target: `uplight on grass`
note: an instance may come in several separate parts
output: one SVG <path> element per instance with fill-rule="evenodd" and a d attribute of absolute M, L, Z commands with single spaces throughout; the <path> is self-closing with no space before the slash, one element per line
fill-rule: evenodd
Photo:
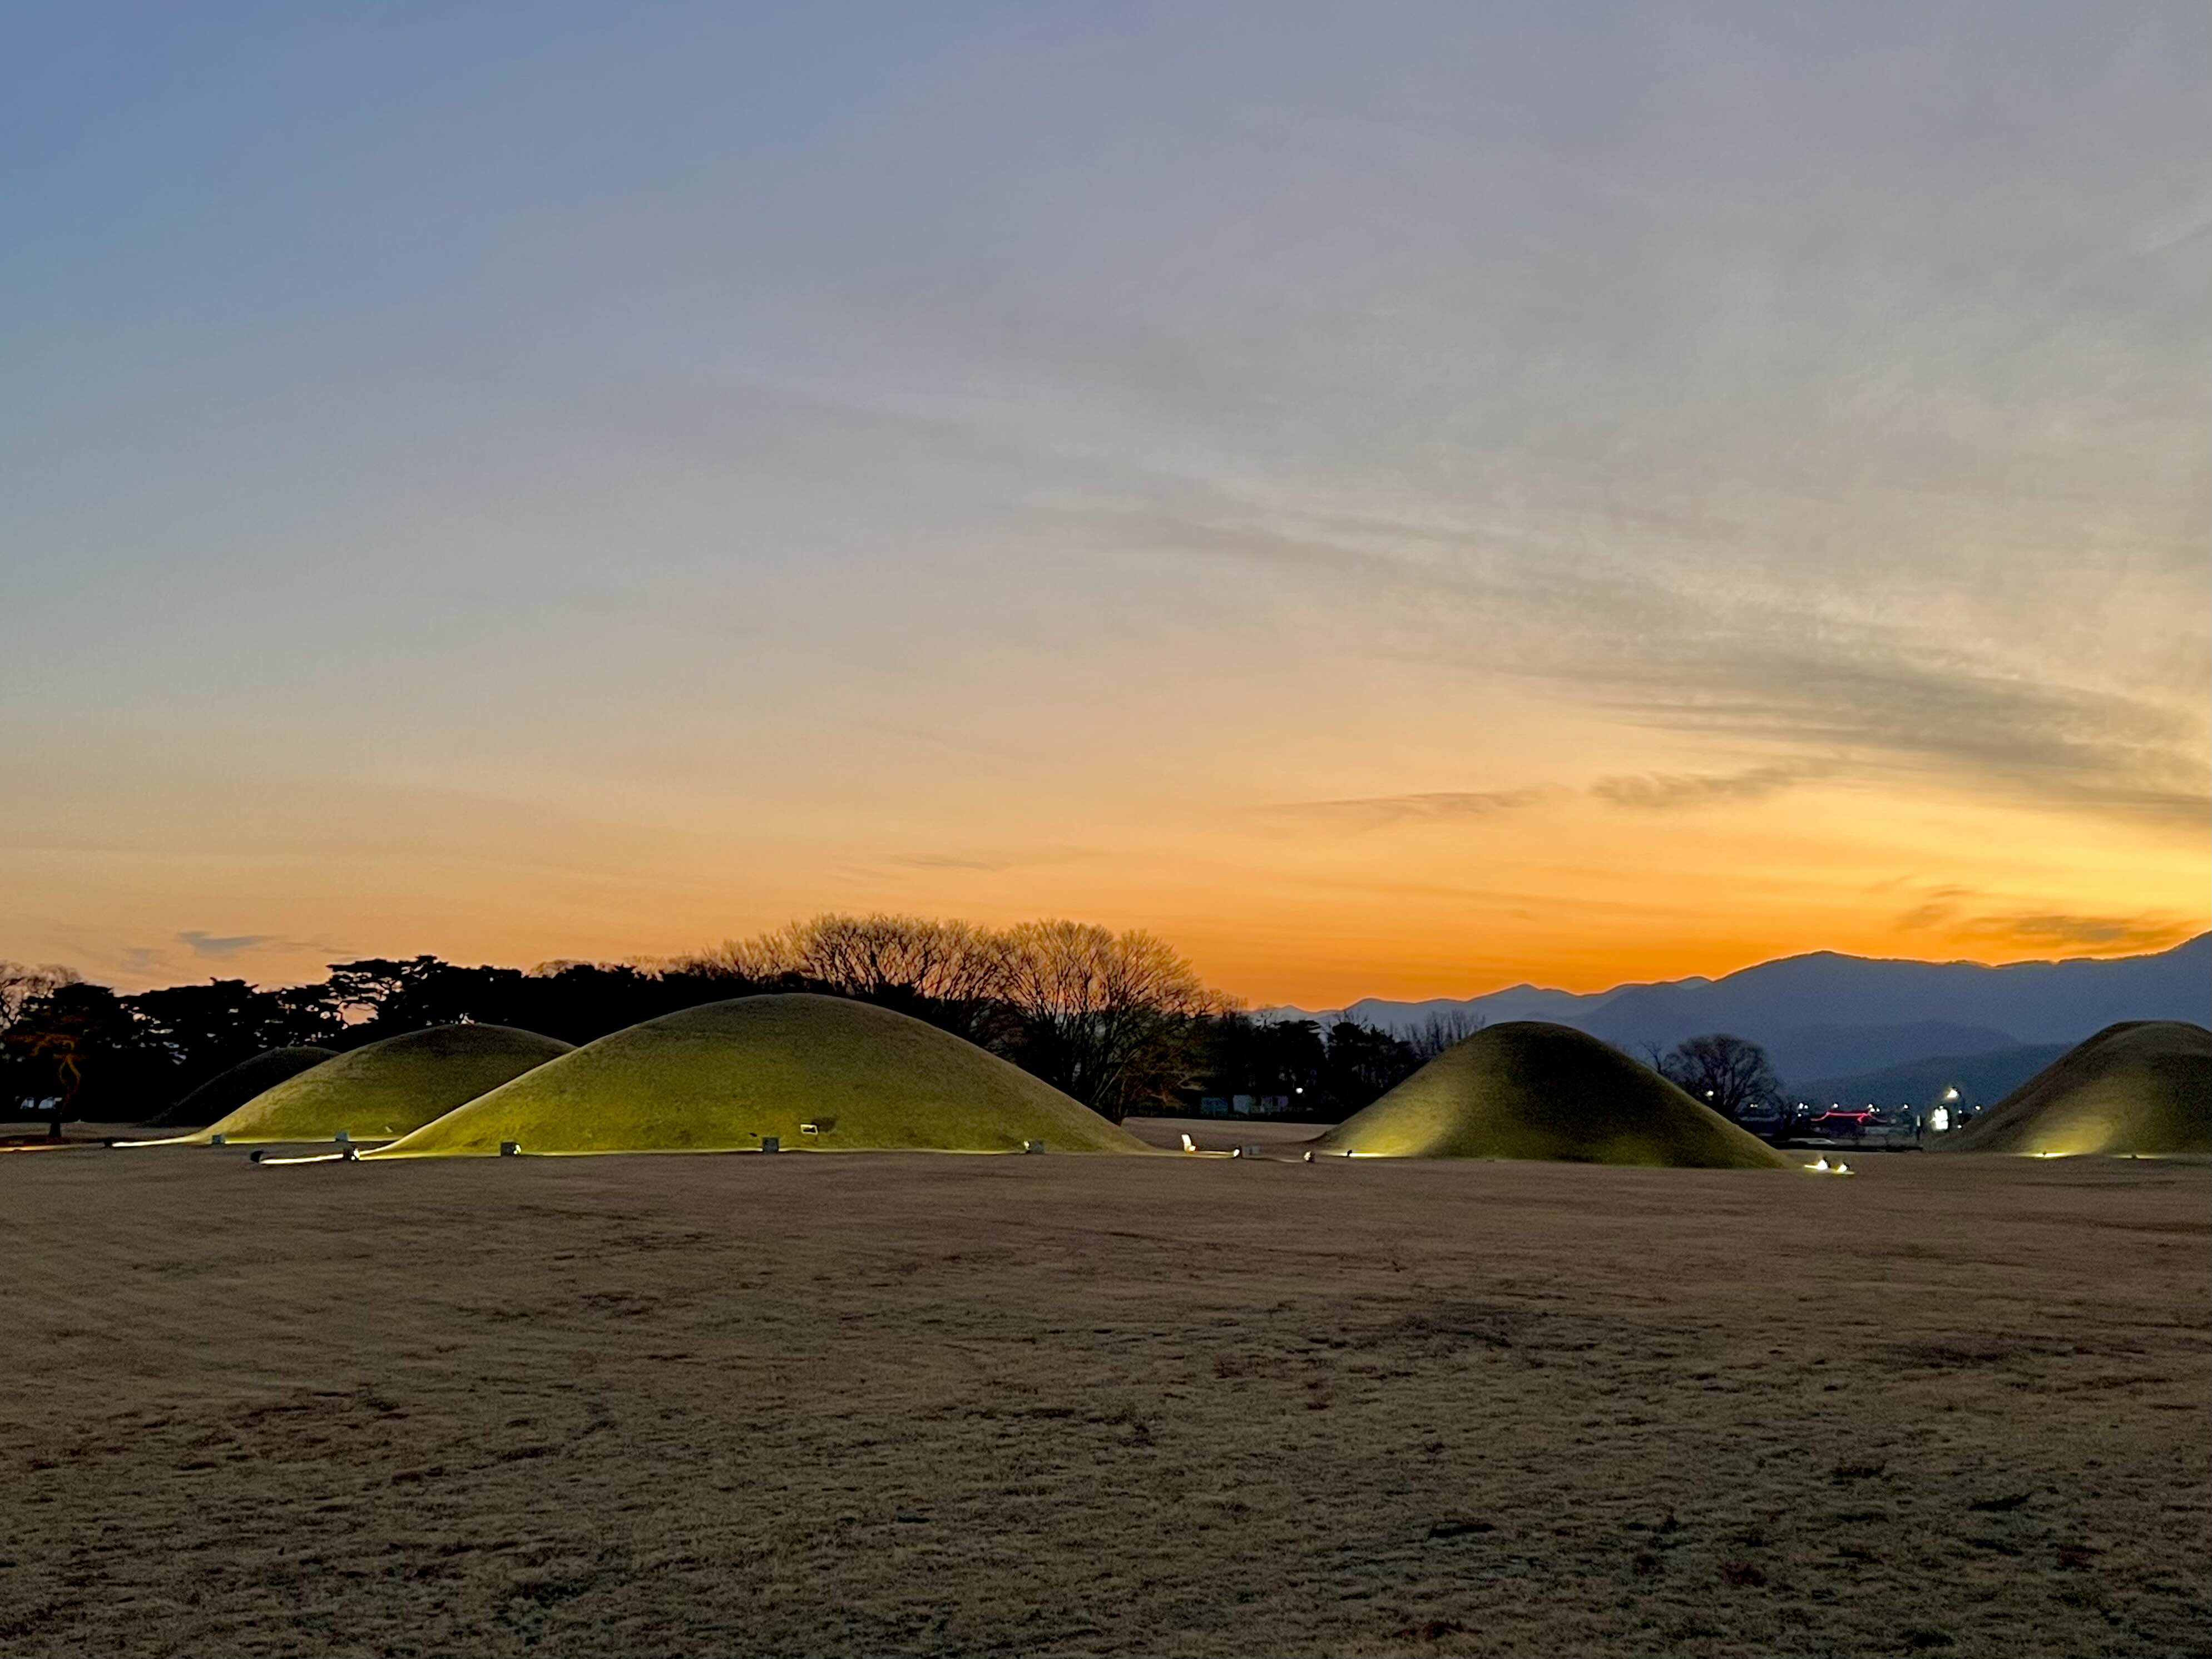
<path fill-rule="evenodd" d="M 1938 1146 L 1944 1152 L 2005 1152 L 2048 1158 L 2125 1153 L 2212 1154 L 2212 1031 L 2179 1021 L 2141 1021 L 2112 1025 L 2071 1050 L 1987 1111 L 1944 1137 Z"/>

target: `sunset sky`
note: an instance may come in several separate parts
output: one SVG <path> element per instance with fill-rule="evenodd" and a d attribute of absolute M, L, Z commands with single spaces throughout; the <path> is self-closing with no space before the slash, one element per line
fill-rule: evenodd
<path fill-rule="evenodd" d="M 2157 949 L 2208 926 L 2212 689 L 2205 129 L 2212 11 L 2187 4 L 805 5 L 9 6 L 0 18 L 0 952 L 131 988 L 225 974 L 281 982 L 369 952 L 515 963 L 672 953 L 830 908 L 1149 927 L 1236 995 L 1307 1004 L 1717 973 L 1802 949 L 1995 961 Z"/>

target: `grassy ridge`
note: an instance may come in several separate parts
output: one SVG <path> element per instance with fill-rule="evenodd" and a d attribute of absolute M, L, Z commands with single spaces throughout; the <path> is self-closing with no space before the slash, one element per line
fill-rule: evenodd
<path fill-rule="evenodd" d="M 1449 1049 L 1316 1143 L 1322 1151 L 1390 1157 L 1460 1157 L 1711 1168 L 1780 1168 L 1787 1163 L 1780 1154 L 1652 1072 L 1601 1041 L 1570 1028 L 1542 1022 L 1511 1022 L 1489 1027 Z"/>
<path fill-rule="evenodd" d="M 1147 1150 L 1130 1134 L 1039 1079 L 953 1035 L 891 1011 L 836 997 L 791 994 L 742 998 L 683 1011 L 605 1036 L 487 1094 L 377 1153 L 380 1157 L 495 1155 L 502 1141 L 514 1140 L 529 1154 L 744 1150 L 774 1135 L 786 1150 L 915 1150 L 1018 1152 L 1027 1140 L 1042 1140 L 1052 1152 L 1133 1152 Z"/>
<path fill-rule="evenodd" d="M 1964 1128 L 1941 1139 L 1944 1150 L 2064 1156 L 2099 1153 L 2158 1155 L 2212 1154 L 2212 1031 L 2182 1021 L 2143 1021 L 2116 1024 L 2076 1046 Z"/>
<path fill-rule="evenodd" d="M 438 1027 L 395 1036 L 340 1054 L 268 1089 L 190 1139 L 198 1142 L 219 1133 L 232 1143 L 330 1140 L 342 1130 L 360 1141 L 398 1138 L 535 1066 L 569 1052 L 571 1044 L 501 1025 L 473 1024 Z"/>

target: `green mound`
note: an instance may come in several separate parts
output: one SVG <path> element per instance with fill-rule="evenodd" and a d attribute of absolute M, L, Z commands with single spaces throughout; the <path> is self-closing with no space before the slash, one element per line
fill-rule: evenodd
<path fill-rule="evenodd" d="M 614 1033 L 492 1091 L 374 1154 L 390 1158 L 496 1154 L 502 1141 L 515 1141 L 526 1154 L 751 1150 L 775 1136 L 785 1150 L 912 1150 L 1013 1152 L 1038 1139 L 1051 1152 L 1133 1152 L 1147 1150 L 1132 1136 L 1057 1090 L 963 1039 L 904 1015 L 855 1001 L 811 994 L 751 996 L 688 1009 Z"/>
<path fill-rule="evenodd" d="M 1565 1026 L 1542 1022 L 1510 1022 L 1486 1028 L 1452 1048 L 1315 1143 L 1316 1151 L 1373 1157 L 1429 1158 L 1462 1157 L 1704 1168 L 1781 1168 L 1787 1163 L 1779 1153 L 1650 1070 L 1594 1037 Z"/>
<path fill-rule="evenodd" d="M 386 1039 L 338 1055 L 269 1089 L 188 1139 L 198 1141 L 220 1134 L 231 1143 L 331 1140 L 341 1131 L 357 1141 L 401 1137 L 487 1091 L 572 1050 L 572 1044 L 494 1024 L 438 1026 Z"/>
<path fill-rule="evenodd" d="M 1944 1150 L 2061 1156 L 2103 1153 L 2165 1156 L 2212 1153 L 2212 1031 L 2183 1021 L 2141 1021 L 2114 1024 L 2081 1043 L 1965 1127 L 1934 1143 Z"/>
<path fill-rule="evenodd" d="M 149 1122 L 149 1127 L 194 1126 L 213 1123 L 270 1089 L 336 1056 L 337 1050 L 310 1045 L 275 1048 L 254 1056 L 213 1077 L 186 1093 Z"/>

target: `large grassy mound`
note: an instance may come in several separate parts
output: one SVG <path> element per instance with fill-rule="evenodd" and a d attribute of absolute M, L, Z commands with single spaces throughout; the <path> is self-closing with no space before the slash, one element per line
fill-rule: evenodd
<path fill-rule="evenodd" d="M 1644 1066 L 1595 1038 L 1564 1026 L 1543 1022 L 1510 1022 L 1487 1028 L 1447 1050 L 1370 1106 L 1320 1139 L 1316 1150 L 1364 1156 L 1481 1158 L 1707 1168 L 1780 1168 L 1787 1162 L 1779 1153 Z"/>
<path fill-rule="evenodd" d="M 1133 1137 L 1055 1089 L 963 1039 L 904 1015 L 859 1002 L 810 994 L 746 997 L 685 1010 L 611 1034 L 486 1095 L 378 1152 L 377 1157 L 495 1155 L 502 1141 L 516 1141 L 526 1154 L 753 1150 L 772 1136 L 787 1150 L 912 1150 L 1018 1152 L 1025 1141 L 1042 1140 L 1051 1152 L 1132 1152 L 1146 1150 Z"/>
<path fill-rule="evenodd" d="M 383 1040 L 341 1054 L 266 1090 L 190 1139 L 198 1141 L 219 1133 L 233 1143 L 330 1140 L 343 1130 L 356 1140 L 396 1139 L 530 1070 L 570 1052 L 573 1046 L 551 1038 L 500 1025 L 474 1024 L 435 1027 Z"/>
<path fill-rule="evenodd" d="M 1966 1126 L 1934 1143 L 1947 1150 L 2065 1156 L 2098 1153 L 2158 1155 L 2212 1154 L 2212 1031 L 2183 1021 L 2144 1021 L 2115 1024 L 2078 1045 Z"/>
<path fill-rule="evenodd" d="M 214 1123 L 268 1090 L 334 1057 L 338 1051 L 311 1044 L 272 1049 L 250 1058 L 211 1078 L 183 1096 L 149 1122 L 149 1127 L 196 1126 Z"/>

